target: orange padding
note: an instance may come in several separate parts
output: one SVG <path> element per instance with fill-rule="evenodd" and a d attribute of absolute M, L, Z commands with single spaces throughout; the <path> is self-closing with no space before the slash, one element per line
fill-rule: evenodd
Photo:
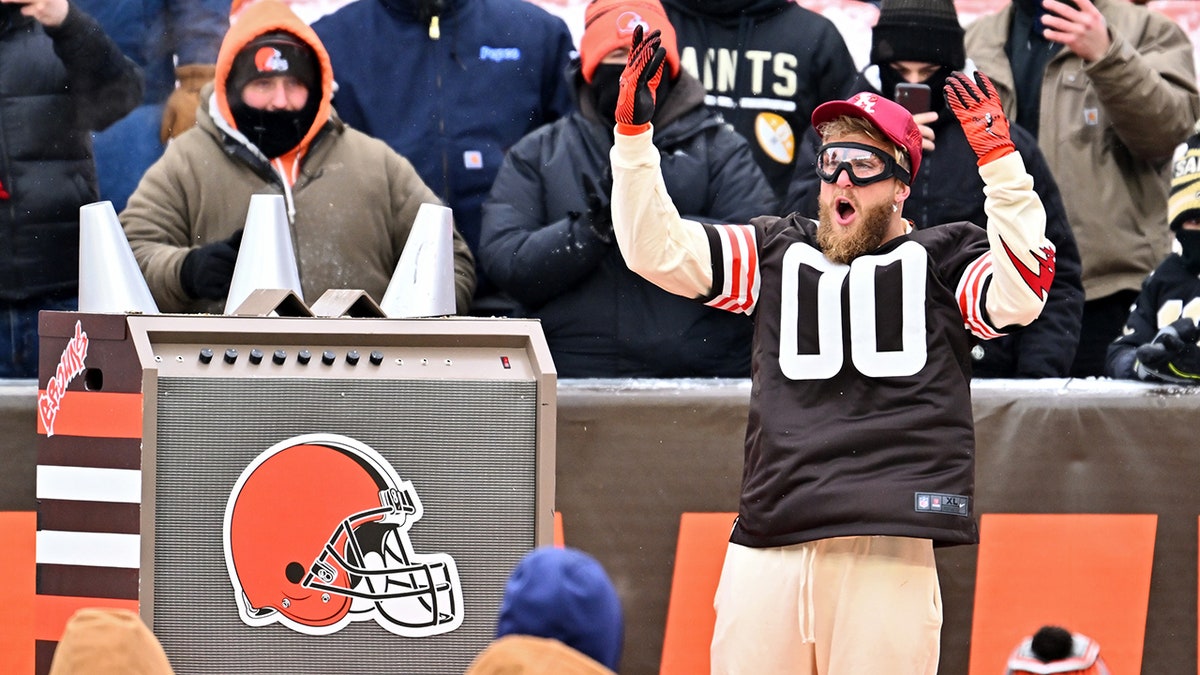
<path fill-rule="evenodd" d="M 664 636 L 660 675 L 691 675 L 710 672 L 710 646 L 715 618 L 713 603 L 732 526 L 736 513 L 682 513 Z"/>
<path fill-rule="evenodd" d="M 63 596 L 35 595 L 35 621 L 33 629 L 33 639 L 56 642 L 61 638 L 67 622 L 77 610 L 89 607 L 118 608 L 127 609 L 134 612 L 138 612 L 138 601 L 106 598 L 91 598 Z"/>
<path fill-rule="evenodd" d="M 1101 646 L 1101 654 L 1113 673 L 1141 673 L 1157 516 L 1153 514 L 988 514 L 981 516 L 981 540 L 979 544 L 970 654 L 969 675 L 994 675 L 1005 672 L 1006 659 L 1020 641 L 1048 623 L 1093 637 Z"/>
<path fill-rule="evenodd" d="M 69 391 L 65 393 L 53 415 L 53 435 L 111 438 L 142 438 L 142 414 L 143 398 L 142 394 Z M 43 411 L 45 390 L 39 390 L 37 433 L 47 434 Z"/>
<path fill-rule="evenodd" d="M 561 512 L 554 511 L 554 546 L 561 548 L 565 546 L 565 539 L 563 525 L 563 521 Z"/>
<path fill-rule="evenodd" d="M 18 512 L 0 511 L 0 541 L 5 542 L 6 554 L 4 581 L 0 585 L 0 607 L 4 608 L 4 628 L 0 632 L 0 673 L 33 673 L 35 669 L 35 644 L 33 632 L 36 579 L 35 549 L 36 541 L 36 512 Z"/>

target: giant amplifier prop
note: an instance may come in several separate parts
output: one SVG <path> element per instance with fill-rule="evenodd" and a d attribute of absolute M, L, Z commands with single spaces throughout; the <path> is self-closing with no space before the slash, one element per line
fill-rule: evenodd
<path fill-rule="evenodd" d="M 503 319 L 413 320 L 247 316 L 132 315 L 44 312 L 41 316 L 38 481 L 38 671 L 46 672 L 65 619 L 80 606 L 134 607 L 154 630 L 179 673 L 461 673 L 492 638 L 505 580 L 524 552 L 553 539 L 555 373 L 538 323 Z"/>

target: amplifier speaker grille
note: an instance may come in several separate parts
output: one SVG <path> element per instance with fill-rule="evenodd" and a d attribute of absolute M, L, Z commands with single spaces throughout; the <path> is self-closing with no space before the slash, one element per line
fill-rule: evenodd
<path fill-rule="evenodd" d="M 474 656 L 491 642 L 506 575 L 535 541 L 537 387 L 534 381 L 163 377 L 157 379 L 154 573 L 153 627 L 179 673 L 321 673 L 462 674 Z M 462 592 L 463 624 L 451 633 L 421 638 L 400 637 L 386 631 L 371 620 L 356 622 L 329 636 L 306 636 L 278 624 L 253 628 L 241 623 L 224 557 L 222 531 L 225 506 L 238 476 L 257 455 L 279 442 L 305 433 L 336 433 L 362 441 L 387 459 L 401 479 L 412 482 L 425 510 L 408 534 L 417 553 L 447 553 L 456 560 Z"/>

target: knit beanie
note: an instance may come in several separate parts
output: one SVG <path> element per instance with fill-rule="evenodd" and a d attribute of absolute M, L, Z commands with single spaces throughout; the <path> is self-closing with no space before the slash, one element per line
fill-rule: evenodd
<path fill-rule="evenodd" d="M 584 552 L 574 549 L 545 546 L 533 550 L 518 563 L 506 584 L 498 618 L 496 638 L 516 634 L 555 639 L 617 672 L 623 646 L 624 625 L 621 603 L 615 589 L 600 563 Z"/>
<path fill-rule="evenodd" d="M 680 67 L 680 62 L 675 32 L 659 0 L 594 0 L 586 7 L 583 32 L 580 42 L 579 52 L 582 75 L 585 81 L 590 83 L 596 68 L 603 59 L 614 50 L 630 47 L 635 28 L 641 24 L 646 35 L 655 30 L 661 30 L 661 45 L 666 51 L 665 61 L 671 78 L 677 77 Z"/>
<path fill-rule="evenodd" d="M 932 63 L 960 70 L 965 66 L 964 30 L 960 23 L 952 0 L 883 0 L 878 19 L 872 33 L 871 63 L 881 65 L 897 61 L 914 61 Z"/>
<path fill-rule="evenodd" d="M 227 83 L 228 96 L 240 98 L 241 89 L 249 82 L 260 77 L 292 76 L 307 86 L 311 95 L 319 95 L 321 89 L 316 55 L 310 46 L 297 37 L 285 31 L 272 31 L 255 38 L 239 51 L 233 61 Z"/>
<path fill-rule="evenodd" d="M 1177 149 L 1173 160 L 1168 208 L 1169 227 L 1173 230 L 1178 230 L 1183 222 L 1191 218 L 1200 219 L 1200 133 L 1193 135 Z"/>

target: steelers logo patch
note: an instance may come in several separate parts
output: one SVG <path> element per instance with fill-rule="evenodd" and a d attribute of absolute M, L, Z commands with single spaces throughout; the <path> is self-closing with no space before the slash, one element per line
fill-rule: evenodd
<path fill-rule="evenodd" d="M 794 160 L 795 142 L 794 132 L 786 119 L 774 112 L 762 112 L 757 117 L 754 124 L 756 138 L 761 148 L 771 159 L 782 164 L 790 164 Z"/>

